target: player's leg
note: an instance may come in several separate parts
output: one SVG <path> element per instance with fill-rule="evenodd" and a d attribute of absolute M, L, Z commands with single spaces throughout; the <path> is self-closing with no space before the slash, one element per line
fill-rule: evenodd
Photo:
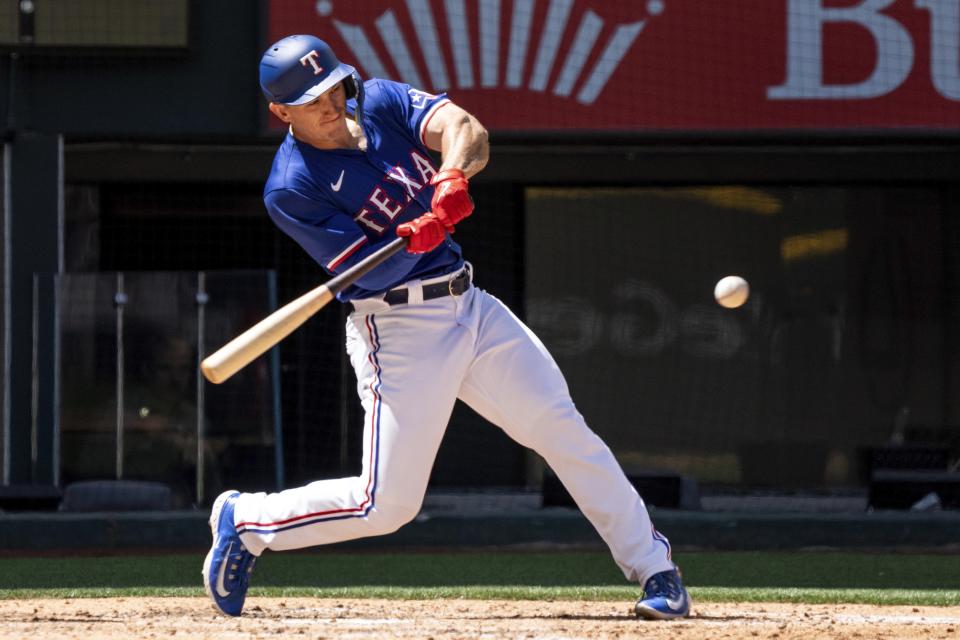
<path fill-rule="evenodd" d="M 451 298 L 422 306 L 412 305 L 373 315 L 352 314 L 347 327 L 348 351 L 358 379 L 358 387 L 365 412 L 362 471 L 360 476 L 315 482 L 303 487 L 272 494 L 225 492 L 216 500 L 210 520 L 214 541 L 203 567 L 206 591 L 220 612 L 240 616 L 256 556 L 266 549 L 283 550 L 329 543 L 392 532 L 414 517 L 420 508 L 432 466 L 473 348 L 469 333 L 456 324 L 456 306 Z"/>
<path fill-rule="evenodd" d="M 627 578 L 645 584 L 655 575 L 674 570 L 668 540 L 653 528 L 646 507 L 605 443 L 587 426 L 571 400 L 567 385 L 557 365 L 537 337 L 499 301 L 483 292 L 477 292 L 472 325 L 477 328 L 477 356 L 461 388 L 460 397 L 473 408 L 499 426 L 514 439 L 542 455 L 610 548 L 613 556 Z"/>
<path fill-rule="evenodd" d="M 360 476 L 320 481 L 277 493 L 242 494 L 237 500 L 236 525 L 250 551 L 294 549 L 389 533 L 411 520 L 419 511 L 435 457 L 456 398 L 459 382 L 469 361 L 471 345 L 452 317 L 452 302 L 436 304 L 400 307 L 381 314 L 352 314 L 347 330 L 348 351 L 357 376 L 359 394 L 365 411 L 362 468 Z"/>

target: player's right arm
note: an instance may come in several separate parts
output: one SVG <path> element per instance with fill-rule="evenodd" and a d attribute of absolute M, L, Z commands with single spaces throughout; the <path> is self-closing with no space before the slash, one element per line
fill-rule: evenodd
<path fill-rule="evenodd" d="M 316 261 L 329 273 L 336 274 L 359 262 L 392 239 L 389 235 L 372 243 L 351 217 L 339 210 L 309 198 L 291 189 L 276 189 L 265 194 L 264 199 L 269 214 L 277 226 L 291 237 Z M 358 280 L 355 285 L 370 291 L 380 291 L 399 281 L 403 281 L 416 264 L 419 256 L 401 250 L 380 266 Z"/>

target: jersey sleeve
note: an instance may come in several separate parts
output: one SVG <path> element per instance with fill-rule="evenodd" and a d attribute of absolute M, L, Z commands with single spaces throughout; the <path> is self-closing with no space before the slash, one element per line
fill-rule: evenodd
<path fill-rule="evenodd" d="M 299 244 L 306 252 L 328 272 L 332 274 L 339 273 L 360 261 L 391 239 L 387 237 L 373 245 L 352 218 L 338 209 L 330 207 L 290 189 L 279 189 L 265 194 L 264 199 L 268 213 L 276 225 Z M 416 263 L 417 255 L 402 251 L 393 256 L 381 266 L 357 281 L 358 285 L 373 292 L 388 286 L 391 277 L 408 273 Z"/>
<path fill-rule="evenodd" d="M 312 257 L 328 271 L 333 272 L 354 253 L 367 243 L 367 238 L 350 217 L 334 209 L 328 209 L 320 203 L 289 189 L 279 189 L 266 194 L 265 201 L 269 215 L 278 227 L 295 240 Z"/>
<path fill-rule="evenodd" d="M 427 124 L 436 112 L 451 102 L 445 93 L 433 94 L 414 88 L 407 84 L 397 82 L 380 80 L 380 89 L 384 102 L 397 119 L 398 124 L 408 130 L 413 137 L 426 147 L 425 134 Z"/>

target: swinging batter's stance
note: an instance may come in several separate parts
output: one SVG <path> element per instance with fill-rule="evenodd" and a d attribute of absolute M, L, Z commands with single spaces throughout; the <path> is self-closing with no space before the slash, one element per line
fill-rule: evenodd
<path fill-rule="evenodd" d="M 626 578 L 644 585 L 635 613 L 646 618 L 678 618 L 689 614 L 690 604 L 665 538 L 654 529 L 644 504 L 606 445 L 588 428 L 572 402 L 564 378 L 541 342 L 499 301 L 472 284 L 473 270 L 449 234 L 474 211 L 467 181 L 488 163 L 487 133 L 477 120 L 443 95 L 432 95 L 398 82 L 374 79 L 362 83 L 353 67 L 340 63 L 326 43 L 312 36 L 293 35 L 274 43 L 261 58 L 260 80 L 272 113 L 290 126 L 265 185 L 264 198 L 269 216 L 332 275 L 346 269 L 399 235 L 410 238 L 407 247 L 338 295 L 353 308 L 346 325 L 347 347 L 365 414 L 362 475 L 323 481 L 273 494 L 225 492 L 215 500 L 210 518 L 214 542 L 203 567 L 205 587 L 219 612 L 235 616 L 241 613 L 255 559 L 266 550 L 289 550 L 393 532 L 416 516 L 421 507 L 433 462 L 457 397 L 547 461 L 610 548 Z M 430 150 L 441 151 L 442 164 L 435 167 Z"/>

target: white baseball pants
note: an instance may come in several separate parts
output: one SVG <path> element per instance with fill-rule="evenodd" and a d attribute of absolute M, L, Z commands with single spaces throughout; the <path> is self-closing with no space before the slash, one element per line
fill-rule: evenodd
<path fill-rule="evenodd" d="M 412 283 L 408 304 L 390 307 L 381 301 L 358 301 L 347 323 L 347 350 L 357 376 L 358 390 L 365 413 L 362 473 L 357 477 L 323 480 L 277 493 L 242 493 L 236 503 L 235 522 L 246 547 L 257 556 L 264 551 L 302 548 L 393 532 L 416 516 L 422 505 L 433 463 L 457 397 L 520 443 L 542 455 L 606 543 L 628 580 L 644 583 L 652 574 L 673 568 L 668 540 L 653 529 L 646 507 L 606 445 L 589 429 L 575 408 L 561 372 L 539 339 L 497 299 L 474 286 L 459 297 L 448 296 L 423 302 L 418 283 Z"/>

